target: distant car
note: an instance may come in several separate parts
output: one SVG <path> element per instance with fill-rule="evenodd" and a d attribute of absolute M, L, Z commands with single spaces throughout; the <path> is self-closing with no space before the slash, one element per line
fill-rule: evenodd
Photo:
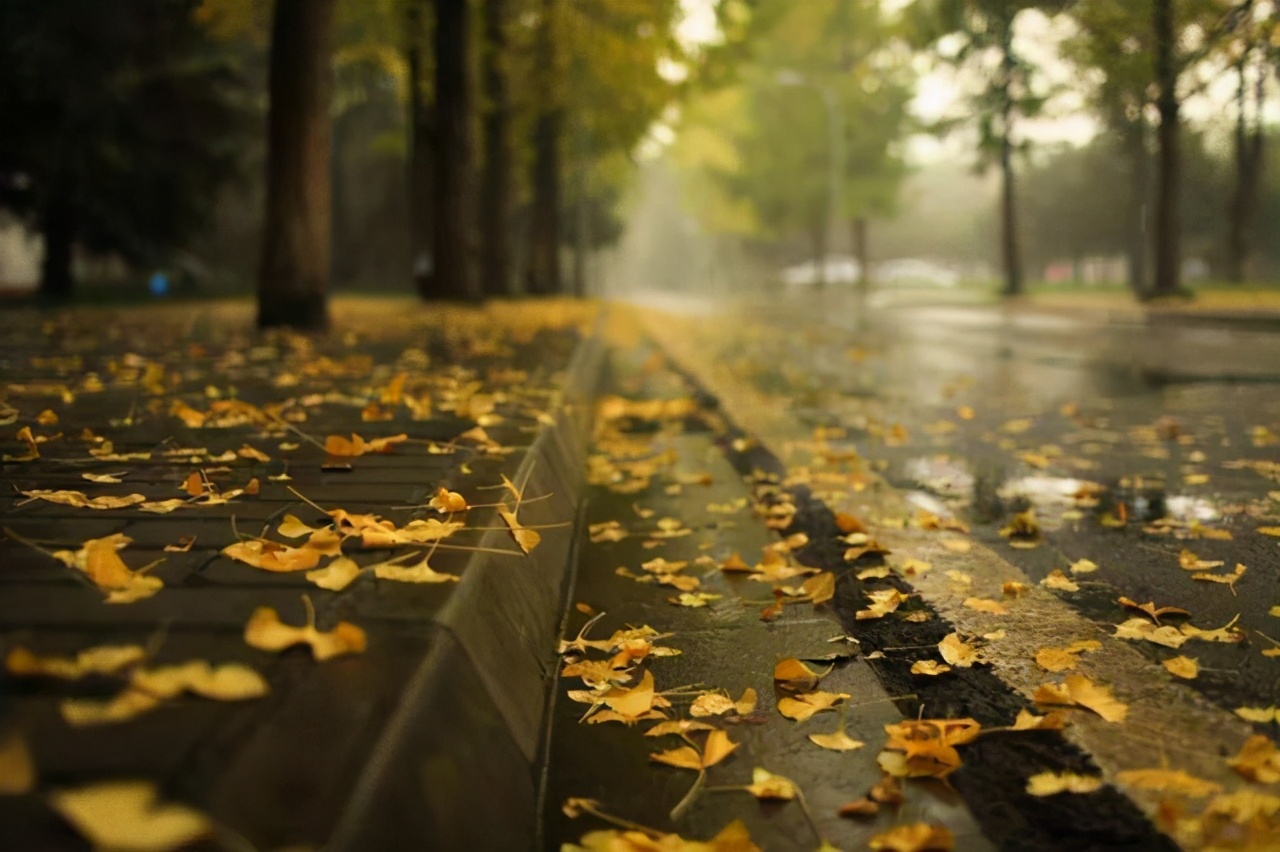
<path fill-rule="evenodd" d="M 820 265 L 815 260 L 785 268 L 781 274 L 782 281 L 789 286 L 814 286 L 823 280 L 830 284 L 852 284 L 858 281 L 860 273 L 860 265 L 854 257 L 836 255 L 827 257 L 824 264 Z M 825 265 L 825 279 L 820 275 Z"/>
<path fill-rule="evenodd" d="M 956 271 L 937 263 L 920 259 L 907 258 L 888 261 L 878 264 L 873 272 L 873 281 L 878 286 L 929 287 L 954 288 L 960 284 L 961 277 Z"/>

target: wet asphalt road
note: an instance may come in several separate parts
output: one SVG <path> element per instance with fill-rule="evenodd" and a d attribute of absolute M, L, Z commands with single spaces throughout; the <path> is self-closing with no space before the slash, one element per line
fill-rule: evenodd
<path fill-rule="evenodd" d="M 1266 324 L 1166 317 L 1149 322 L 1123 317 L 933 303 L 930 299 L 878 297 L 865 306 L 845 293 L 798 299 L 772 295 L 713 301 L 681 296 L 649 296 L 634 301 L 683 317 L 693 361 L 714 366 L 722 382 L 713 394 L 738 385 L 770 412 L 745 418 L 774 448 L 815 440 L 836 454 L 851 453 L 887 487 L 862 502 L 875 524 L 878 493 L 913 507 L 963 519 L 972 526 L 972 540 L 1035 583 L 1085 558 L 1098 569 L 1073 577 L 1079 588 L 1053 591 L 1078 625 L 1091 624 L 1106 635 L 1134 614 L 1118 598 L 1186 609 L 1162 622 L 1210 629 L 1232 624 L 1239 642 L 1196 642 L 1179 650 L 1145 642 L 1118 642 L 1150 661 L 1141 677 L 1168 680 L 1159 663 L 1187 653 L 1199 660 L 1199 676 L 1176 682 L 1239 727 L 1236 709 L 1280 704 L 1280 539 L 1258 530 L 1280 524 L 1280 332 Z M 1101 814 L 1098 801 L 1047 815 L 1047 802 L 1016 802 L 1020 781 L 998 793 L 1002 773 L 1019 777 L 1035 766 L 1071 767 L 1076 760 L 1066 743 L 1032 745 L 978 758 L 956 784 L 984 835 L 999 848 L 1152 848 L 1160 842 L 1142 834 L 1141 819 L 1117 809 Z M 1000 717 L 1016 708 L 1022 686 L 966 675 L 915 687 L 930 714 Z M 1235 750 L 1203 727 L 1173 733 L 1149 727 L 1142 734 L 1157 743 L 1149 763 L 1179 763 L 1178 749 L 1227 756 Z M 1000 533 L 1015 513 L 1034 508 L 1041 528 L 1036 547 L 1015 547 Z M 861 590 L 844 587 L 833 608 L 867 650 L 904 641 L 858 631 L 844 610 Z M 900 695 L 914 683 L 898 666 L 874 662 L 881 689 Z M 816 539 L 831 516 L 816 488 L 814 508 L 796 527 Z M 1075 638 L 1032 627 L 1029 649 Z M 1178 564 L 1183 551 L 1216 566 L 1192 573 Z M 1152 683 L 1113 681 L 1122 694 L 1140 695 Z M 725 452 L 745 475 L 769 459 L 738 458 Z M 1276 738 L 1275 722 L 1255 724 L 1252 730 Z M 916 716 L 917 706 L 897 702 L 903 715 Z M 1093 753 L 1109 778 L 1110 757 Z M 822 563 L 822 554 L 809 553 L 807 565 Z"/>

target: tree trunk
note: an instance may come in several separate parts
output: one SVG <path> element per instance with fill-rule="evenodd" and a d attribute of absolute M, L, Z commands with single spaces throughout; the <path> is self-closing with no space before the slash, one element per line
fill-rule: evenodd
<path fill-rule="evenodd" d="M 1023 292 L 1023 276 L 1019 249 L 1016 212 L 1012 130 L 1014 105 L 1013 100 L 1012 85 L 1016 64 L 1012 46 L 1013 22 L 1011 17 L 1003 23 L 1002 50 L 1002 91 L 1000 155 L 1000 167 L 1002 179 L 1001 208 L 1001 241 L 1004 282 L 1002 296 L 1017 296 Z"/>
<path fill-rule="evenodd" d="M 560 265 L 560 149 L 563 126 L 563 109 L 556 89 L 555 22 L 558 0 L 543 0 L 541 22 L 538 37 L 537 71 L 542 80 L 541 93 L 545 101 L 535 121 L 532 183 L 533 189 L 527 291 L 532 294 L 558 293 L 562 288 Z"/>
<path fill-rule="evenodd" d="M 1153 7 L 1153 29 L 1155 44 L 1155 75 L 1158 88 L 1157 107 L 1160 118 L 1158 141 L 1159 148 L 1154 236 L 1154 279 L 1151 296 L 1173 295 L 1179 291 L 1181 258 L 1179 197 L 1180 187 L 1180 146 L 1179 105 L 1176 92 L 1177 74 L 1174 55 L 1175 45 L 1172 0 L 1155 0 Z"/>
<path fill-rule="evenodd" d="M 1228 249 L 1228 280 L 1237 283 L 1245 282 L 1249 273 L 1253 219 L 1255 214 L 1260 183 L 1264 141 L 1261 126 L 1262 97 L 1260 93 L 1254 127 L 1250 127 L 1247 114 L 1249 95 L 1246 55 L 1238 64 L 1237 121 L 1235 131 L 1235 152 L 1236 178 L 1232 201 L 1229 212 Z M 1262 90 L 1262 80 L 1257 87 Z"/>
<path fill-rule="evenodd" d="M 484 153 L 479 220 L 481 251 L 481 280 L 483 292 L 491 297 L 510 293 L 510 255 L 509 238 L 511 202 L 512 161 L 509 134 L 511 107 L 506 68 L 508 41 L 506 32 L 507 0 L 487 0 L 484 6 L 485 50 L 482 70 L 486 109 L 483 121 Z"/>
<path fill-rule="evenodd" d="M 54 197 L 48 204 L 42 216 L 41 226 L 44 243 L 44 254 L 41 265 L 41 274 L 39 286 L 39 297 L 47 301 L 60 302 L 69 299 L 73 290 L 72 262 L 75 237 L 75 223 L 71 205 L 61 197 Z"/>
<path fill-rule="evenodd" d="M 857 283 L 859 289 L 864 291 L 870 288 L 871 282 L 868 230 L 868 222 L 866 216 L 859 216 L 854 219 L 853 226 L 853 241 L 856 259 L 858 264 Z"/>
<path fill-rule="evenodd" d="M 1150 159 L 1147 147 L 1148 124 L 1145 118 L 1139 117 L 1129 125 L 1126 144 L 1130 161 L 1130 188 L 1127 243 L 1126 253 L 1128 285 L 1135 296 L 1142 298 L 1146 295 L 1148 284 L 1148 252 L 1147 213 L 1150 195 Z"/>
<path fill-rule="evenodd" d="M 269 72 L 269 97 L 266 205 L 262 257 L 258 281 L 258 324 L 264 327 L 284 325 L 313 329 L 328 326 L 327 291 L 330 276 L 331 246 L 331 34 L 335 0 L 277 0 L 274 14 Z"/>
<path fill-rule="evenodd" d="M 409 0 L 407 8 L 408 116 L 409 132 L 408 205 L 409 213 L 411 273 L 415 288 L 424 299 L 435 295 L 432 250 L 433 233 L 432 218 L 435 136 L 432 109 L 426 98 L 426 75 L 424 70 L 423 47 L 425 35 L 422 11 L 425 0 Z"/>
<path fill-rule="evenodd" d="M 436 0 L 436 26 L 435 35 L 437 139 L 433 220 L 433 254 L 436 291 L 445 298 L 477 299 L 481 296 L 473 269 L 474 185 L 473 177 L 472 100 L 469 83 L 470 13 L 468 0 Z"/>

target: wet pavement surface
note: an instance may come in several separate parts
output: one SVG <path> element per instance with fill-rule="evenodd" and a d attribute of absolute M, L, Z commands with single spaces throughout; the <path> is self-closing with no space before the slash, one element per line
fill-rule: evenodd
<path fill-rule="evenodd" d="M 1276 435 L 1280 432 L 1280 337 L 1255 325 L 1113 321 L 989 308 L 913 306 L 861 312 L 856 300 L 832 294 L 823 303 L 650 297 L 647 327 L 689 373 L 684 393 L 713 409 L 711 435 L 760 506 L 760 471 L 770 471 L 799 511 L 777 535 L 807 534 L 812 543 L 793 554 L 798 564 L 830 570 L 839 577 L 835 598 L 824 606 L 858 642 L 856 659 L 835 668 L 868 666 L 877 677 L 852 698 L 892 696 L 902 718 L 974 718 L 988 729 L 1009 724 L 1020 710 L 1047 711 L 1035 684 L 1063 682 L 1064 672 L 1082 672 L 1130 704 L 1134 714 L 1126 724 L 1074 714 L 1067 730 L 986 734 L 962 751 L 965 763 L 938 792 L 916 782 L 897 822 L 936 820 L 957 830 L 956 848 L 1058 849 L 1155 848 L 1193 848 L 1271 849 L 1277 845 L 1275 776 L 1230 769 L 1228 761 L 1251 732 L 1273 743 L 1280 688 L 1278 542 L 1268 530 L 1280 521 Z M 702 802 L 673 825 L 660 814 L 675 794 L 633 796 L 635 784 L 597 782 L 585 791 L 631 819 L 626 803 L 663 831 L 696 823 L 703 838 L 732 818 L 755 819 L 754 803 Z M 886 578 L 856 577 L 865 562 L 849 565 L 835 542 L 834 510 L 854 511 L 872 532 L 895 544 Z M 948 633 L 961 629 L 991 663 L 930 678 L 914 669 Z M 1096 792 L 1032 797 L 1025 787 L 1032 774 L 1065 770 L 1103 779 Z M 920 537 L 939 518 L 962 524 L 966 571 L 943 571 L 954 554 Z M 1064 670 L 1039 667 L 1037 651 L 1085 638 L 1101 649 Z M 883 620 L 861 620 L 856 611 L 886 586 L 901 590 L 907 603 Z M 811 750 L 794 779 L 808 795 L 833 783 L 817 766 L 833 757 Z M 1190 796 L 1159 773 L 1184 768 L 1209 778 L 1214 792 Z M 767 824 L 759 829 L 763 848 L 813 848 L 794 834 L 785 842 Z M 949 796 L 968 810 L 961 820 L 924 813 Z M 838 848 L 862 848 L 868 834 L 827 829 Z M 583 557 L 579 583 L 601 582 L 608 568 Z M 708 662 L 704 670 L 732 696 L 742 684 Z M 758 736 L 786 741 L 787 722 L 774 714 Z M 714 560 L 722 560 L 737 531 L 706 539 Z M 915 556 L 942 565 L 915 579 L 902 560 Z M 625 502 L 607 503 L 598 520 L 625 516 Z M 1185 608 L 1147 616 L 1138 606 Z M 696 633 L 678 646 L 698 654 Z M 992 611 L 975 622 L 971 601 Z M 574 715 L 561 706 L 556 732 Z M 1008 529 L 1027 509 L 1021 533 Z M 1117 637 L 1122 623 L 1141 636 Z M 884 740 L 868 734 L 867 753 Z"/>

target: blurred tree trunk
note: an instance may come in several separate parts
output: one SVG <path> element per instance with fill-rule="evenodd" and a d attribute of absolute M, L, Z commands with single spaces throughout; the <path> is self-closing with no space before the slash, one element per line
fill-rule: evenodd
<path fill-rule="evenodd" d="M 1174 295 L 1179 289 L 1181 251 L 1179 202 L 1180 182 L 1180 133 L 1179 104 L 1176 91 L 1177 75 L 1174 52 L 1176 48 L 1173 15 L 1173 0 L 1153 0 L 1154 65 L 1155 78 L 1158 89 L 1156 105 L 1159 115 L 1157 189 L 1154 231 L 1154 278 L 1151 296 Z"/>
<path fill-rule="evenodd" d="M 858 266 L 857 283 L 859 288 L 865 290 L 869 288 L 871 283 L 868 230 L 868 220 L 864 215 L 854 218 L 853 225 L 853 243 Z"/>
<path fill-rule="evenodd" d="M 1146 295 L 1148 284 L 1148 250 L 1147 217 L 1150 194 L 1150 158 L 1147 145 L 1148 125 L 1146 119 L 1140 116 L 1128 124 L 1126 136 L 1126 145 L 1130 166 L 1130 187 L 1126 255 L 1128 285 L 1133 294 L 1140 298 Z"/>
<path fill-rule="evenodd" d="M 304 328 L 323 328 L 328 324 L 327 291 L 330 276 L 331 244 L 331 38 L 335 0 L 277 0 L 273 18 L 269 73 L 269 98 L 266 203 L 262 257 L 258 281 L 258 324 L 264 327 L 286 325 Z"/>
<path fill-rule="evenodd" d="M 1004 282 L 1002 294 L 1006 296 L 1020 295 L 1023 291 L 1023 275 L 1018 240 L 1018 233 L 1013 156 L 1012 126 L 1014 109 L 1013 78 L 1016 68 L 1016 61 L 1013 51 L 1013 18 L 1011 12 L 1001 19 L 1001 128 L 999 161 L 1002 178 L 1001 205 L 1001 220 L 1002 228 L 1001 241 Z"/>
<path fill-rule="evenodd" d="M 558 14 L 558 0 L 542 0 L 542 13 L 537 36 L 536 74 L 540 77 L 539 91 L 544 100 L 535 121 L 533 136 L 534 153 L 531 180 L 533 191 L 530 230 L 529 263 L 527 289 L 530 294 L 549 294 L 561 292 L 562 286 L 560 259 L 561 223 L 560 197 L 561 165 L 560 149 L 564 118 L 555 70 L 557 62 L 555 25 Z"/>
<path fill-rule="evenodd" d="M 1249 273 L 1253 222 L 1260 188 L 1264 148 L 1264 138 L 1261 122 L 1261 111 L 1265 95 L 1264 82 L 1260 74 L 1255 90 L 1255 117 L 1252 127 L 1248 119 L 1249 83 L 1247 71 L 1249 52 L 1238 61 L 1237 118 L 1234 145 L 1236 179 L 1229 215 L 1228 246 L 1228 280 L 1237 283 L 1244 283 Z"/>
<path fill-rule="evenodd" d="M 71 296 L 73 289 L 72 261 L 75 238 L 75 222 L 72 204 L 55 188 L 41 216 L 41 230 L 44 242 L 44 254 L 41 264 L 39 294 L 42 299 L 53 302 L 64 301 Z"/>
<path fill-rule="evenodd" d="M 433 113 L 426 97 L 426 77 L 423 50 L 425 35 L 422 10 L 427 0 L 410 0 L 406 6 L 407 24 L 408 104 L 409 142 L 408 194 L 411 270 L 415 287 L 424 299 L 434 295 L 432 267 L 432 248 L 433 160 L 435 156 Z"/>
<path fill-rule="evenodd" d="M 481 251 L 481 281 L 483 293 L 490 296 L 508 295 L 510 291 L 510 244 L 509 237 L 512 190 L 512 160 L 510 139 L 511 103 L 507 76 L 508 40 L 506 29 L 507 0 L 486 0 L 483 11 L 485 40 L 482 72 L 486 109 L 483 119 L 484 162 L 481 180 L 479 223 Z"/>
<path fill-rule="evenodd" d="M 474 187 L 473 173 L 474 149 L 472 128 L 473 106 L 469 82 L 470 62 L 470 12 L 468 0 L 436 0 L 435 53 L 435 103 L 438 133 L 436 149 L 433 224 L 433 243 L 435 286 L 438 296 L 459 299 L 476 299 L 481 296 L 473 267 Z"/>

